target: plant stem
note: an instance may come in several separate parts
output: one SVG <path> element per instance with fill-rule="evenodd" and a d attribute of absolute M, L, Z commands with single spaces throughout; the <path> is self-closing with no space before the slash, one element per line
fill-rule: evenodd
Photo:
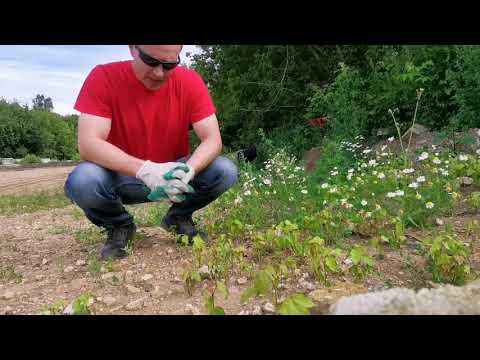
<path fill-rule="evenodd" d="M 413 132 L 413 128 L 415 124 L 416 120 L 417 112 L 418 108 L 422 93 L 419 93 L 419 95 L 417 98 L 416 108 L 415 109 L 413 121 L 412 125 L 410 129 L 410 133 L 409 140 L 407 148 L 407 152 L 409 152 L 411 140 Z"/>
<path fill-rule="evenodd" d="M 407 165 L 405 149 L 404 150 L 403 142 L 399 125 L 398 125 L 394 116 L 393 111 L 390 110 L 390 114 L 391 114 L 396 128 L 398 133 L 400 144 L 404 158 L 405 167 Z"/>

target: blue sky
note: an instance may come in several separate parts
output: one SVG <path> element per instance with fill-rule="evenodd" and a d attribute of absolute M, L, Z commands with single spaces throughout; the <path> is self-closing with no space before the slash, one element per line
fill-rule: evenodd
<path fill-rule="evenodd" d="M 74 103 L 85 78 L 93 67 L 98 64 L 132 59 L 127 45 L 77 45 L 73 46 L 61 45 L 56 46 L 46 45 L 34 45 L 30 46 L 16 45 L 0 45 L 0 97 L 10 101 L 16 100 L 22 104 L 32 105 L 32 100 L 38 93 L 52 98 L 54 106 L 54 112 L 64 115 L 77 113 L 73 108 Z M 198 48 L 193 45 L 185 45 L 182 52 L 182 62 L 186 62 L 186 52 L 199 53 Z"/>

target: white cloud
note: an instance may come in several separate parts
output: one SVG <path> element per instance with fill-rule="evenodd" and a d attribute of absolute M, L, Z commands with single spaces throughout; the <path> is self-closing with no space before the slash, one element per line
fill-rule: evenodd
<path fill-rule="evenodd" d="M 55 112 L 63 115 L 77 113 L 73 108 L 74 103 L 85 78 L 93 67 L 98 64 L 131 59 L 128 46 L 124 45 L 107 46 L 103 45 L 61 46 L 50 46 L 38 45 L 34 46 L 0 45 L 0 97 L 10 101 L 15 99 L 21 103 L 31 105 L 36 94 L 42 94 L 52 98 Z M 182 52 L 182 60 L 188 64 L 189 60 L 186 56 L 187 51 L 193 54 L 201 52 L 195 45 L 184 45 Z"/>

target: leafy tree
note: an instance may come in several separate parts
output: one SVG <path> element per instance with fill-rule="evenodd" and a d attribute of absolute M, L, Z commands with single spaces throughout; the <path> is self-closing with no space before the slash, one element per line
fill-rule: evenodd
<path fill-rule="evenodd" d="M 49 96 L 48 98 L 43 95 L 39 94 L 37 94 L 35 98 L 33 100 L 33 109 L 36 110 L 48 111 L 48 112 L 52 111 L 54 107 L 53 104 L 52 100 Z"/>

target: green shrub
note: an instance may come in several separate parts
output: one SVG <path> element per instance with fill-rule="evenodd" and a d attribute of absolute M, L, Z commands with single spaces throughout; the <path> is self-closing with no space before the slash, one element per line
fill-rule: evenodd
<path fill-rule="evenodd" d="M 20 164 L 24 165 L 31 164 L 36 164 L 41 163 L 41 162 L 40 158 L 35 155 L 31 154 L 27 154 L 20 162 Z"/>

